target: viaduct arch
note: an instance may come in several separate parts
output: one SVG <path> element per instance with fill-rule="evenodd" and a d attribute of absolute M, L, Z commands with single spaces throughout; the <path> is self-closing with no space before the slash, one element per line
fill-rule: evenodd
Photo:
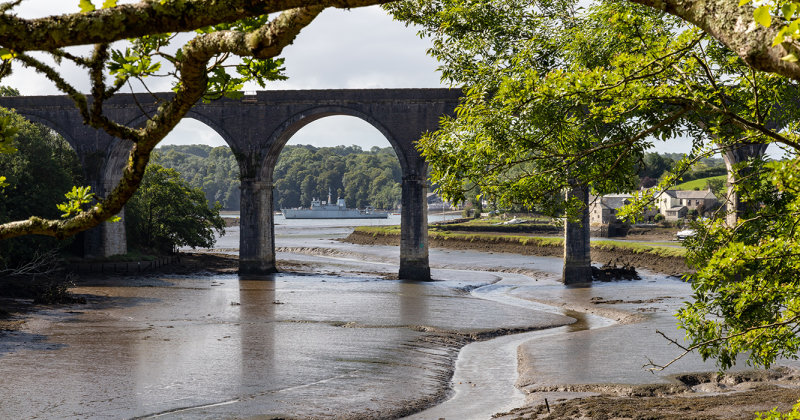
<path fill-rule="evenodd" d="M 396 153 L 402 169 L 401 248 L 399 278 L 423 280 L 430 279 L 428 256 L 426 186 L 426 164 L 413 145 L 423 132 L 437 130 L 440 117 L 452 115 L 460 97 L 460 91 L 447 89 L 340 89 L 332 90 L 262 91 L 246 95 L 240 99 L 223 99 L 195 105 L 186 117 L 197 119 L 216 131 L 230 146 L 239 163 L 241 180 L 240 273 L 269 273 L 275 271 L 274 213 L 272 196 L 274 167 L 285 144 L 293 134 L 310 122 L 330 115 L 346 115 L 360 118 L 378 129 L 389 141 Z M 65 137 L 75 150 L 83 166 L 86 181 L 99 196 L 106 195 L 119 179 L 131 145 L 84 124 L 72 101 L 65 96 L 0 97 L 0 106 L 12 108 L 30 120 L 44 124 Z M 104 104 L 104 111 L 112 120 L 134 126 L 142 125 L 163 99 L 169 97 L 169 92 L 156 94 L 118 94 Z M 85 247 L 87 256 L 105 256 L 126 252 L 124 223 L 105 223 L 87 233 Z"/>

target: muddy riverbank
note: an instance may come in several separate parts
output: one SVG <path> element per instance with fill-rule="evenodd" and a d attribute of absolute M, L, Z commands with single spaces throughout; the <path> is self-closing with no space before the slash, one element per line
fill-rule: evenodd
<path fill-rule="evenodd" d="M 572 318 L 509 306 L 472 297 L 468 291 L 501 278 L 487 273 L 437 272 L 439 282 L 423 283 L 384 280 L 382 265 L 374 266 L 370 276 L 361 262 L 313 262 L 303 258 L 281 262 L 285 273 L 268 276 L 242 277 L 226 272 L 235 266 L 235 256 L 187 254 L 174 267 L 146 276 L 96 276 L 77 279 L 71 291 L 87 304 L 40 307 L 28 314 L 16 331 L 0 331 L 0 375 L 11 379 L 0 382 L 4 403 L 0 405 L 0 418 L 54 417 L 129 418 L 243 418 L 262 416 L 281 418 L 397 418 L 436 404 L 450 394 L 449 382 L 459 350 L 467 343 L 499 336 L 569 324 Z M 338 275 L 319 274 L 336 271 Z"/>
<path fill-rule="evenodd" d="M 244 418 L 269 416 L 284 418 L 389 418 L 411 414 L 437 404 L 467 389 L 474 392 L 468 399 L 481 407 L 496 407 L 502 418 L 685 419 L 752 418 L 752 413 L 778 407 L 785 410 L 800 396 L 797 371 L 786 370 L 767 375 L 738 373 L 718 380 L 712 375 L 682 373 L 714 370 L 694 357 L 668 372 L 652 374 L 640 368 L 649 358 L 665 363 L 678 352 L 653 332 L 657 328 L 677 334 L 671 315 L 692 291 L 678 279 L 647 275 L 641 280 L 597 284 L 584 288 L 566 288 L 556 281 L 560 267 L 558 258 L 521 257 L 494 249 L 432 249 L 433 283 L 396 282 L 398 248 L 376 244 L 361 246 L 338 242 L 344 235 L 338 227 L 329 234 L 281 227 L 276 243 L 281 274 L 261 278 L 237 277 L 236 249 L 182 255 L 179 263 L 146 276 L 84 279 L 72 291 L 88 300 L 88 305 L 41 307 L 15 332 L 0 332 L 0 374 L 12 379 L 0 384 L 5 403 L 0 406 L 0 417 L 85 417 Z M 500 381 L 465 379 L 450 383 L 455 365 L 473 363 L 480 374 L 497 369 L 499 351 L 488 338 L 530 330 L 537 338 L 511 346 L 508 398 L 478 399 Z M 434 418 L 420 412 L 411 418 L 484 419 L 489 415 L 471 416 L 446 405 Z M 591 315 L 610 319 L 609 326 L 592 330 L 573 320 Z M 490 347 L 470 362 L 460 349 L 478 340 Z M 530 302 L 551 305 L 556 314 L 543 313 L 527 306 Z M 234 229 L 225 239 L 238 244 Z"/>
<path fill-rule="evenodd" d="M 619 247 L 608 249 L 592 247 L 592 261 L 601 264 L 611 263 L 621 266 L 627 265 L 673 276 L 679 276 L 691 271 L 687 266 L 683 257 L 666 256 L 632 250 Z M 459 250 L 472 250 L 484 252 L 499 252 L 523 255 L 531 255 L 547 257 L 563 257 L 563 246 L 533 243 L 523 244 L 513 241 L 491 240 L 472 240 L 455 237 L 444 238 L 432 236 L 429 240 L 429 247 L 443 248 Z M 341 241 L 361 245 L 384 245 L 399 246 L 400 239 L 398 235 L 373 235 L 356 230 Z"/>

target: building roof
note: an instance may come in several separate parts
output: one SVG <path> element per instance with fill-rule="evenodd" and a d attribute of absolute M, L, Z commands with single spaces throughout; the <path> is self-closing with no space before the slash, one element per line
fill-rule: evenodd
<path fill-rule="evenodd" d="M 600 197 L 603 204 L 612 209 L 617 209 L 626 205 L 630 203 L 632 196 L 628 194 L 614 194 L 610 195 L 607 195 Z"/>
<path fill-rule="evenodd" d="M 695 199 L 716 198 L 713 193 L 709 190 L 677 190 L 676 193 L 676 198 L 683 199 Z"/>
<path fill-rule="evenodd" d="M 709 188 L 708 190 L 668 190 L 664 191 L 662 193 L 678 199 L 707 199 L 711 198 L 716 199 L 716 197 Z"/>
<path fill-rule="evenodd" d="M 599 206 L 602 208 L 617 209 L 625 205 L 629 204 L 632 197 L 630 194 L 608 194 L 610 195 L 598 196 L 590 195 L 589 198 L 590 205 L 594 205 Z"/>

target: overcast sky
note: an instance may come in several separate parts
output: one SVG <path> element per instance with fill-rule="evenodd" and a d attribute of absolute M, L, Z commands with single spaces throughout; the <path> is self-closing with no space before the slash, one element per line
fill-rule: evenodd
<path fill-rule="evenodd" d="M 441 87 L 436 61 L 426 54 L 430 41 L 418 38 L 416 29 L 395 21 L 378 6 L 348 10 L 327 9 L 285 49 L 283 54 L 288 80 L 270 83 L 267 89 L 404 88 L 430 88 Z M 367 123 L 354 117 L 334 116 L 318 120 L 301 129 L 291 140 L 289 144 L 309 144 L 320 146 L 357 144 L 366 150 L 373 146 L 388 147 L 389 143 L 378 131 Z M 211 129 L 196 120 L 185 119 L 161 144 L 196 144 L 224 145 L 224 141 Z M 29 70 L 15 67 L 14 73 L 2 83 L 18 88 L 23 95 L 52 95 L 61 93 L 49 81 Z M 78 0 L 25 0 L 16 10 L 19 16 L 29 18 L 78 11 Z M 84 72 L 73 67 L 66 67 L 61 70 L 71 76 L 70 81 L 86 92 L 89 85 Z M 687 152 L 690 144 L 674 140 L 667 143 L 657 142 L 655 150 L 663 152 Z M 170 82 L 164 78 L 148 81 L 149 88 L 154 91 L 166 91 L 170 89 Z M 248 86 L 247 90 L 257 90 L 258 86 Z M 121 4 L 135 2 L 120 0 Z M 94 0 L 94 4 L 100 4 L 102 0 Z"/>

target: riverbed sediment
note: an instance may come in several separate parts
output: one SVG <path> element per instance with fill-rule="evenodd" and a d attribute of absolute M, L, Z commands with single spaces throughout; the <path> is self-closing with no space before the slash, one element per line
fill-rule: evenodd
<path fill-rule="evenodd" d="M 142 279 L 133 278 L 97 279 L 72 290 L 89 298 L 91 306 L 44 308 L 16 332 L 0 335 L 0 373 L 9 378 L 26 378 L 0 385 L 5 398 L 0 415 L 17 418 L 32 406 L 42 413 L 75 413 L 109 418 L 160 415 L 164 417 L 237 418 L 267 414 L 289 418 L 390 418 L 410 414 L 439 403 L 453 392 L 449 382 L 461 347 L 477 339 L 542 328 L 547 337 L 518 345 L 516 378 L 508 379 L 526 394 L 519 408 L 503 410 L 502 418 L 677 418 L 666 406 L 680 406 L 682 418 L 752 418 L 752 413 L 778 407 L 786 410 L 798 396 L 796 372 L 756 379 L 738 373 L 739 383 L 695 380 L 709 375 L 683 373 L 715 370 L 712 364 L 678 365 L 677 370 L 654 375 L 642 369 L 642 360 L 667 361 L 678 351 L 654 333 L 656 328 L 675 330 L 671 314 L 691 294 L 688 286 L 677 279 L 645 275 L 643 280 L 605 283 L 583 288 L 566 288 L 557 282 L 558 259 L 477 252 L 472 249 L 432 250 L 433 282 L 424 285 L 389 280 L 396 272 L 396 247 L 342 244 L 332 236 L 314 240 L 278 238 L 279 266 L 285 273 L 267 279 L 235 276 L 236 256 L 196 254 L 182 258 L 183 266 Z M 611 326 L 589 330 L 571 321 L 571 311 L 605 317 Z M 470 295 L 475 288 L 496 283 L 502 303 Z M 549 317 L 525 307 L 524 301 L 548 304 L 564 315 Z M 491 272 L 523 274 L 527 280 L 498 285 L 503 276 Z M 116 358 L 113 366 L 102 367 L 103 354 Z M 480 394 L 483 383 L 460 383 L 476 390 Z M 390 331 L 396 342 L 374 334 Z M 288 380 L 264 387 L 277 376 Z M 327 366 L 326 374 L 314 373 L 318 366 Z M 479 358 L 488 370 L 493 360 Z M 676 373 L 688 379 L 679 385 Z M 423 391 L 409 397 L 408 390 Z M 97 383 L 85 384 L 87 376 Z"/>

